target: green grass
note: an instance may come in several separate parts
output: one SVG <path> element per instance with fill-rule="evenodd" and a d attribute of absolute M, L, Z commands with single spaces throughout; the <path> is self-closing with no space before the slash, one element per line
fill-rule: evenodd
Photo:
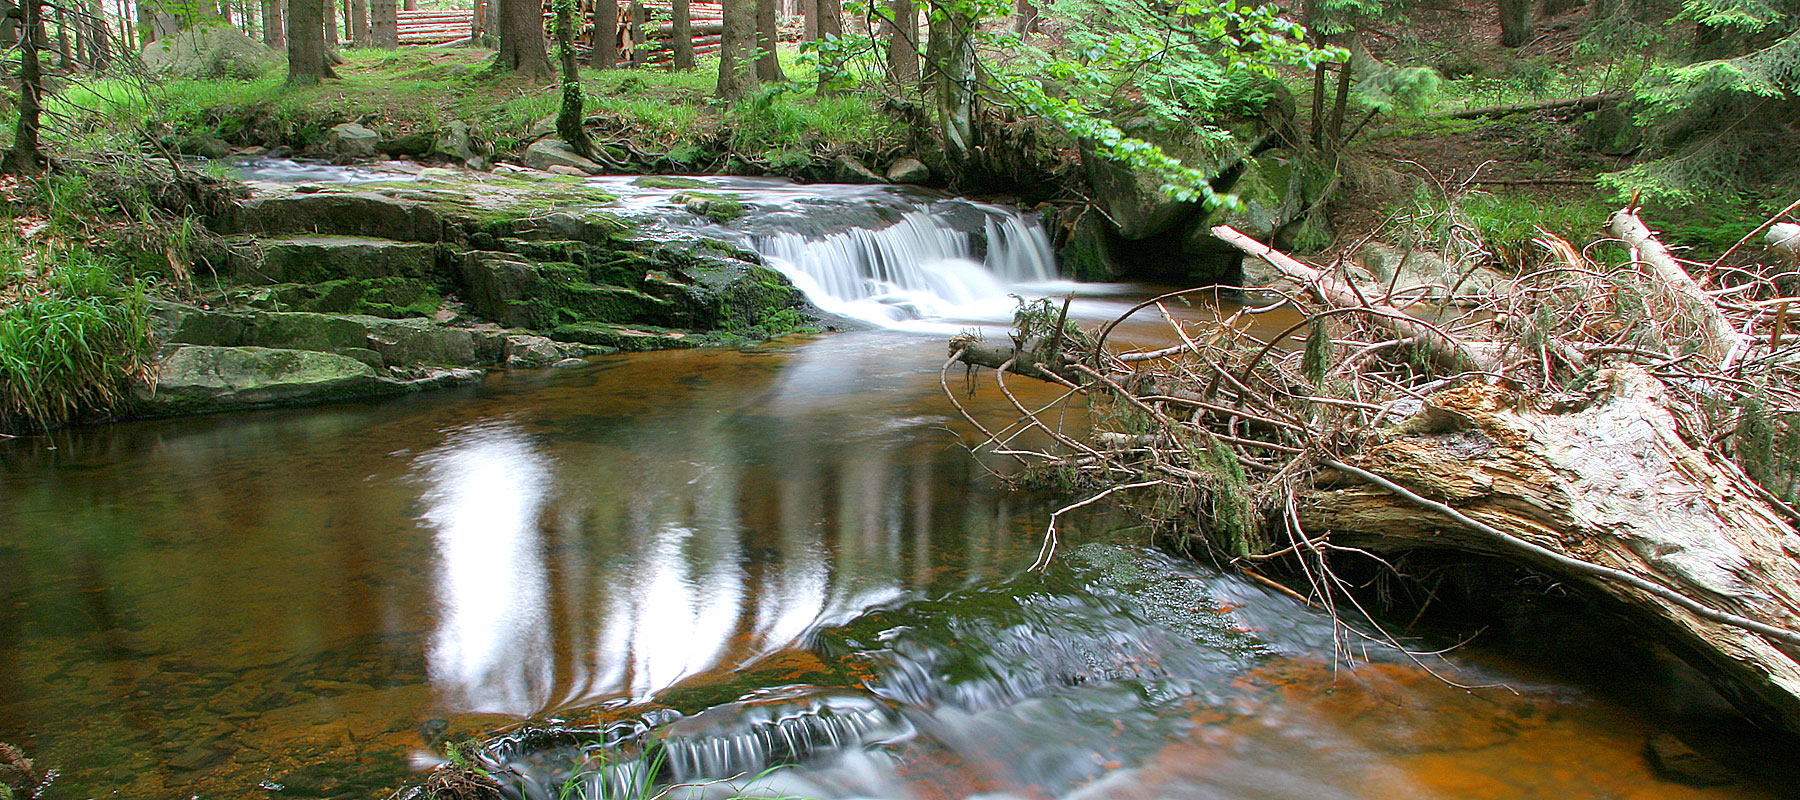
<path fill-rule="evenodd" d="M 83 410 L 108 407 L 120 399 L 126 378 L 139 369 L 145 346 L 147 325 L 142 295 L 120 285 L 115 268 L 81 247 L 26 242 L 9 231 L 0 237 L 0 429 L 42 428 L 61 424 Z"/>
<path fill-rule="evenodd" d="M 455 119 L 466 122 L 503 152 L 517 149 L 535 125 L 558 110 L 561 92 L 554 82 L 530 82 L 489 71 L 490 50 L 405 48 L 397 51 L 344 51 L 347 63 L 336 68 L 342 79 L 311 87 L 286 87 L 284 68 L 277 67 L 253 80 L 175 80 L 149 86 L 119 78 L 85 82 L 50 98 L 46 136 L 51 145 L 86 150 L 122 150 L 140 145 L 147 131 L 179 147 L 185 138 L 203 133 L 238 145 L 273 139 L 300 144 L 318 141 L 332 124 L 359 119 L 389 137 L 437 129 Z M 720 149 L 787 167 L 817 148 L 872 152 L 896 141 L 896 132 L 869 95 L 815 96 L 813 69 L 794 52 L 783 50 L 784 67 L 792 80 L 727 106 L 713 99 L 717 59 L 703 59 L 696 70 L 676 73 L 661 68 L 581 72 L 588 116 L 601 118 L 597 140 L 621 139 L 643 152 L 692 153 L 695 158 Z"/>

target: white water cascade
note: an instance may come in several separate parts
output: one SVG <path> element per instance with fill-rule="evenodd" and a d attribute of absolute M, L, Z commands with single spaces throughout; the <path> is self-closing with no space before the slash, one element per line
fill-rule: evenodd
<path fill-rule="evenodd" d="M 780 270 L 822 310 L 880 326 L 936 332 L 953 331 L 960 326 L 950 321 L 1009 321 L 1016 304 L 1012 296 L 1042 293 L 1057 276 L 1050 244 L 1043 228 L 1012 208 L 981 204 L 979 229 L 969 215 L 952 215 L 931 207 L 906 212 L 896 223 L 879 229 L 855 228 L 813 237 L 793 232 L 778 232 L 754 238 L 753 246 L 773 268 Z"/>

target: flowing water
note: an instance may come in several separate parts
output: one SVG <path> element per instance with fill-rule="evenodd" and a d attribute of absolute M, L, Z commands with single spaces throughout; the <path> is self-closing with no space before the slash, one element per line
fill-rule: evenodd
<path fill-rule="evenodd" d="M 0 734 L 62 771 L 51 797 L 380 798 L 466 739 L 490 743 L 477 757 L 519 798 L 685 783 L 674 795 L 846 798 L 1166 798 L 1771 797 L 1780 789 L 1748 782 L 1699 790 L 1658 779 L 1641 753 L 1647 736 L 1719 714 L 1718 701 L 1684 681 L 1624 670 L 1592 648 L 1577 660 L 1609 671 L 1609 687 L 1478 645 L 1426 663 L 1455 688 L 1390 648 L 1335 629 L 1320 613 L 1249 582 L 1156 552 L 1127 521 L 1103 510 L 1064 521 L 1060 554 L 1047 571 L 1027 572 L 1057 497 L 1009 491 L 956 441 L 969 432 L 939 387 L 943 339 L 886 327 L 956 328 L 1005 318 L 1012 294 L 1046 290 L 1048 255 L 1033 221 L 1001 207 L 871 188 L 741 184 L 764 227 L 719 233 L 755 247 L 792 276 L 811 276 L 815 302 L 885 327 L 755 347 L 610 356 L 585 369 L 496 373 L 480 386 L 388 401 L 127 424 L 0 442 Z M 701 230 L 650 193 L 626 193 L 621 205 Z M 993 420 L 1011 406 L 984 380 L 963 404 Z M 1118 312 L 1129 300 L 1097 297 L 1075 304 L 1089 321 Z M 1052 388 L 1013 382 L 1022 402 L 1048 402 Z"/>

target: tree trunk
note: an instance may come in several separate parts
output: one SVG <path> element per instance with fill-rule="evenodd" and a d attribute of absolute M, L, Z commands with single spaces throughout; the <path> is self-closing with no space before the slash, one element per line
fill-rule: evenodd
<path fill-rule="evenodd" d="M 818 10 L 821 0 L 801 0 L 801 13 L 803 17 L 803 27 L 802 42 L 812 42 L 818 40 Z"/>
<path fill-rule="evenodd" d="M 1586 0 L 1543 0 L 1543 12 L 1546 17 L 1555 17 L 1586 6 Z"/>
<path fill-rule="evenodd" d="M 779 61 L 779 50 L 778 5 L 776 0 L 755 0 L 756 8 L 757 46 L 758 50 L 756 66 L 758 79 L 764 82 L 784 82 L 786 78 Z"/>
<path fill-rule="evenodd" d="M 695 54 L 691 21 L 689 0 L 672 0 L 672 23 L 671 36 L 673 48 L 673 69 L 682 71 L 691 70 L 695 67 Z"/>
<path fill-rule="evenodd" d="M 56 20 L 55 24 L 59 66 L 65 73 L 72 70 L 70 39 L 69 41 L 66 9 L 59 3 L 56 7 Z"/>
<path fill-rule="evenodd" d="M 630 43 L 630 48 L 627 59 L 632 68 L 643 67 L 647 62 L 649 54 L 643 45 L 647 43 L 647 10 L 641 0 L 631 0 L 627 7 L 628 38 Z"/>
<path fill-rule="evenodd" d="M 552 77 L 554 70 L 548 59 L 541 13 L 542 7 L 538 0 L 499 0 L 500 48 L 496 63 L 496 69 L 515 72 L 532 79 Z M 384 4 L 393 9 L 393 0 L 377 0 L 378 5 L 371 5 L 373 10 Z"/>
<path fill-rule="evenodd" d="M 89 50 L 89 62 L 92 69 L 97 72 L 105 71 L 112 57 L 111 31 L 106 23 L 106 16 L 104 12 L 104 0 L 89 0 L 88 6 Z"/>
<path fill-rule="evenodd" d="M 324 79 L 337 77 L 328 63 L 324 37 L 323 0 L 287 0 L 287 46 L 289 69 L 287 82 L 291 85 L 314 85 Z"/>
<path fill-rule="evenodd" d="M 402 6 L 402 10 L 411 11 L 417 11 L 417 0 L 403 0 Z"/>
<path fill-rule="evenodd" d="M 19 60 L 19 109 L 13 146 L 0 161 L 0 173 L 19 175 L 37 175 L 45 169 L 46 163 L 40 147 L 39 134 L 43 86 L 39 52 L 43 44 L 42 6 L 40 0 L 23 0 L 16 7 L 21 13 Z"/>
<path fill-rule="evenodd" d="M 1498 0 L 1499 20 L 1502 32 L 1501 44 L 1506 47 L 1518 47 L 1523 45 L 1531 38 L 1531 21 L 1532 5 L 1531 0 Z"/>
<path fill-rule="evenodd" d="M 285 0 L 263 0 L 264 42 L 271 47 L 278 49 L 285 49 L 287 44 L 286 31 L 286 15 Z M 140 27 L 145 31 L 146 41 L 153 41 L 157 38 L 152 30 L 153 23 L 143 20 L 140 15 Z M 139 0 L 139 10 L 141 16 L 147 6 Z"/>
<path fill-rule="evenodd" d="M 594 8 L 591 49 L 592 55 L 590 59 L 593 66 L 600 69 L 612 69 L 618 67 L 619 57 L 619 9 L 616 0 L 597 0 Z"/>
<path fill-rule="evenodd" d="M 929 39 L 926 52 L 926 66 L 944 139 L 945 153 L 956 166 L 965 169 L 970 166 L 977 146 L 975 125 L 977 109 L 974 39 L 976 20 L 970 15 L 945 9 L 929 15 Z"/>
<path fill-rule="evenodd" d="M 584 128 L 584 107 L 575 48 L 576 26 L 576 0 L 554 0 L 556 35 L 561 76 L 562 100 L 557 119 L 558 136 L 582 157 L 592 158 L 594 151 L 593 145 Z"/>
<path fill-rule="evenodd" d="M 352 45 L 358 47 L 371 47 L 373 39 L 368 0 L 349 0 L 349 35 Z"/>
<path fill-rule="evenodd" d="M 746 96 L 758 87 L 758 74 L 755 66 L 756 48 L 756 0 L 722 0 L 723 24 L 720 54 L 721 61 L 716 92 L 721 99 L 735 100 Z"/>
<path fill-rule="evenodd" d="M 1443 504 L 1488 529 L 1476 528 L 1365 479 L 1323 483 L 1300 495 L 1299 519 L 1309 535 L 1330 534 L 1333 545 L 1381 550 L 1445 549 L 1503 556 L 1616 601 L 1709 678 L 1723 695 L 1752 718 L 1800 733 L 1800 646 L 1698 612 L 1654 591 L 1568 562 L 1588 562 L 1678 593 L 1714 611 L 1792 631 L 1800 626 L 1800 537 L 1789 523 L 1755 498 L 1740 470 L 1687 445 L 1674 417 L 1660 402 L 1664 386 L 1640 368 L 1631 366 L 1599 372 L 1585 407 L 1565 413 L 1521 409 L 1532 404 L 1490 384 L 1472 383 L 1438 393 L 1414 421 L 1386 433 L 1351 464 L 1420 497 Z"/>
<path fill-rule="evenodd" d="M 373 46 L 380 49 L 394 49 L 398 48 L 397 27 L 397 5 L 395 0 L 370 0 L 370 29 Z M 539 42 L 538 49 L 542 60 L 542 26 L 537 24 Z"/>
<path fill-rule="evenodd" d="M 322 0 L 323 27 L 325 44 L 328 51 L 338 49 L 340 42 L 340 38 L 336 8 L 338 0 Z"/>
<path fill-rule="evenodd" d="M 917 11 L 913 0 L 890 0 L 888 7 L 889 18 L 884 20 L 882 25 L 886 43 L 887 72 L 889 80 L 898 86 L 912 86 L 918 83 L 920 75 L 918 40 Z"/>

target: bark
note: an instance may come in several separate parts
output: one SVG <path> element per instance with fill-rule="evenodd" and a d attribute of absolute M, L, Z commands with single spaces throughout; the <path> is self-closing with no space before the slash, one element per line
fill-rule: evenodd
<path fill-rule="evenodd" d="M 328 51 L 325 45 L 323 18 L 323 0 L 287 0 L 287 45 L 289 68 L 288 81 L 289 85 L 313 85 L 324 79 L 337 77 L 328 62 Z"/>
<path fill-rule="evenodd" d="M 542 7 L 538 0 L 501 0 L 498 4 L 498 20 L 500 28 L 500 47 L 495 65 L 495 69 L 514 72 L 533 79 L 552 77 L 554 70 L 548 58 L 541 13 Z M 377 0 L 372 12 L 384 4 L 392 9 L 393 0 Z M 378 30 L 375 37 L 381 38 Z"/>
<path fill-rule="evenodd" d="M 801 0 L 801 12 L 803 16 L 803 27 L 802 42 L 812 42 L 818 40 L 818 10 L 821 0 Z"/>
<path fill-rule="evenodd" d="M 370 0 L 370 25 L 371 41 L 374 47 L 382 49 L 396 49 L 398 45 L 397 6 L 395 0 Z M 542 59 L 542 27 L 540 22 L 536 27 L 539 40 L 538 50 Z M 536 3 L 527 3 L 534 7 Z"/>
<path fill-rule="evenodd" d="M 779 61 L 779 22 L 777 0 L 756 0 L 756 16 L 757 56 L 756 67 L 758 79 L 765 82 L 783 82 L 787 80 Z"/>
<path fill-rule="evenodd" d="M 66 9 L 59 3 L 56 7 L 56 35 L 59 64 L 60 68 L 66 72 L 71 69 L 71 50 L 68 29 Z"/>
<path fill-rule="evenodd" d="M 1543 0 L 1543 12 L 1546 17 L 1553 17 L 1561 15 L 1582 7 L 1586 5 L 1586 0 Z"/>
<path fill-rule="evenodd" d="M 39 52 L 43 45 L 42 5 L 40 0 L 22 0 L 16 7 L 21 13 L 19 57 L 19 108 L 13 146 L 0 161 L 0 173 L 19 175 L 33 175 L 41 173 L 46 168 L 46 161 L 41 151 L 39 137 L 43 84 Z"/>
<path fill-rule="evenodd" d="M 1329 533 L 1334 544 L 1388 551 L 1427 548 L 1495 555 L 1525 564 L 1562 581 L 1584 585 L 1622 605 L 1711 679 L 1723 695 L 1754 719 L 1800 733 L 1800 620 L 1800 538 L 1790 523 L 1760 501 L 1739 469 L 1688 446 L 1663 400 L 1663 385 L 1638 367 L 1602 370 L 1585 405 L 1573 410 L 1547 411 L 1492 385 L 1472 383 L 1434 395 L 1425 410 L 1366 449 L 1349 465 L 1392 483 L 1414 499 L 1365 479 L 1347 476 L 1302 493 L 1299 517 L 1309 536 Z M 1445 504 L 1459 519 L 1417 499 Z"/>
<path fill-rule="evenodd" d="M 927 77 L 931 86 L 945 145 L 945 154 L 953 163 L 963 168 L 969 167 L 977 147 L 975 126 L 976 102 L 974 36 L 976 21 L 972 16 L 946 9 L 929 17 L 929 37 L 926 50 Z"/>
<path fill-rule="evenodd" d="M 641 0 L 632 0 L 627 7 L 628 40 L 629 44 L 628 61 L 633 68 L 642 67 L 647 61 L 649 53 L 643 45 L 647 44 L 646 33 L 648 18 L 647 11 Z"/>
<path fill-rule="evenodd" d="M 1501 44 L 1506 47 L 1518 47 L 1524 45 L 1532 36 L 1532 0 L 1498 0 L 1499 21 L 1501 28 Z"/>
<path fill-rule="evenodd" d="M 263 14 L 264 42 L 271 47 L 279 49 L 286 49 L 286 9 L 284 0 L 263 0 L 262 10 Z M 144 32 L 146 43 L 157 38 L 152 30 L 152 22 L 140 20 L 140 27 Z M 140 16 L 146 7 L 140 0 L 139 4 Z"/>
<path fill-rule="evenodd" d="M 754 62 L 756 49 L 755 0 L 722 0 L 723 30 L 720 54 L 721 62 L 716 92 L 720 98 L 730 100 L 739 99 L 754 91 L 758 84 L 758 77 Z"/>
<path fill-rule="evenodd" d="M 106 23 L 103 0 L 89 0 L 89 32 L 88 36 L 90 65 L 96 72 L 105 70 L 112 58 L 112 49 L 111 32 Z"/>
<path fill-rule="evenodd" d="M 328 50 L 338 49 L 340 37 L 336 9 L 338 0 L 323 0 L 322 5 L 324 40 Z"/>
<path fill-rule="evenodd" d="M 612 69 L 617 67 L 619 60 L 618 38 L 619 26 L 619 9 L 616 0 L 598 0 L 594 6 L 591 52 L 590 62 L 599 69 Z"/>
<path fill-rule="evenodd" d="M 372 45 L 373 39 L 368 0 L 349 0 L 348 22 L 349 26 L 349 37 L 353 46 L 360 47 L 368 47 Z"/>
<path fill-rule="evenodd" d="M 817 0 L 815 8 L 818 13 L 817 35 L 821 41 L 838 39 L 842 34 L 842 7 L 841 0 Z M 830 54 L 820 54 L 817 86 L 820 94 L 833 94 L 836 90 L 837 84 L 844 71 L 841 57 L 835 51 Z"/>
<path fill-rule="evenodd" d="M 670 29 L 670 36 L 673 46 L 673 68 L 677 70 L 692 70 L 695 65 L 695 55 L 693 38 L 694 32 L 691 22 L 689 0 L 672 0 L 672 21 Z M 718 28 L 718 32 L 722 32 L 722 26 L 707 26 Z"/>
<path fill-rule="evenodd" d="M 883 35 L 886 40 L 887 69 L 889 80 L 898 85 L 906 86 L 915 84 L 919 81 L 920 69 L 920 58 L 917 46 L 918 40 L 917 11 L 913 0 L 890 0 L 888 7 L 889 17 L 882 22 Z"/>

